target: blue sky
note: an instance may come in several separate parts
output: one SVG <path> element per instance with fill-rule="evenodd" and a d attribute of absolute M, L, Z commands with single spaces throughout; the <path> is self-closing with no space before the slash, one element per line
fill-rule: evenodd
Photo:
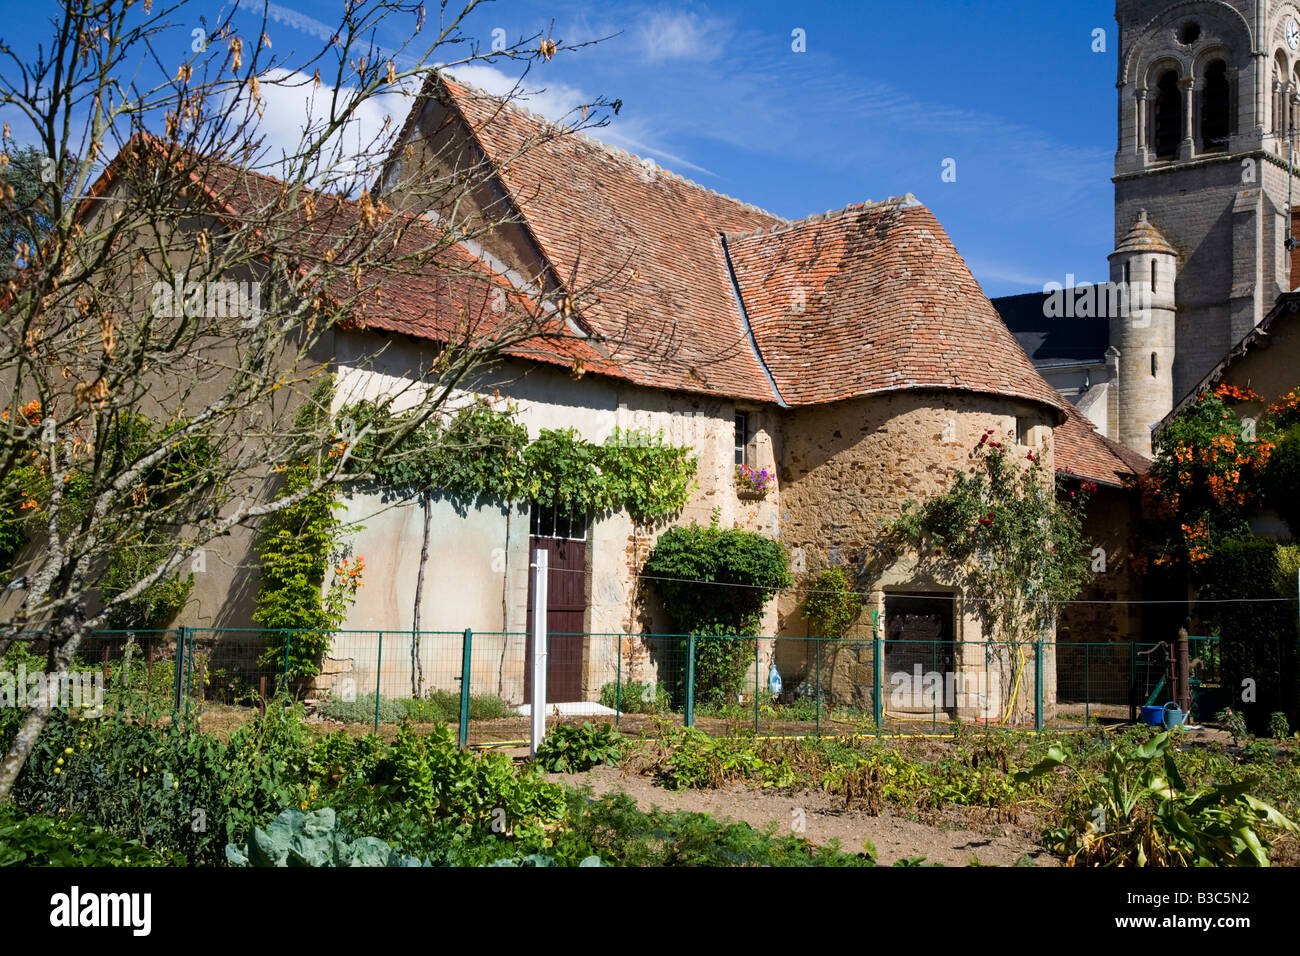
<path fill-rule="evenodd" d="M 990 296 L 1039 289 L 1048 281 L 1104 280 L 1113 240 L 1111 175 L 1115 140 L 1116 35 L 1112 1 L 1076 0 L 1061 5 L 1034 0 L 911 0 L 901 3 L 766 2 L 762 0 L 649 3 L 508 0 L 483 4 L 472 15 L 467 30 L 488 43 L 497 28 L 512 40 L 541 30 L 564 42 L 612 38 L 537 66 L 527 79 L 535 109 L 553 114 L 600 95 L 624 101 L 619 116 L 597 135 L 702 184 L 791 218 L 911 191 L 936 213 Z M 311 48 L 324 24 L 337 17 L 341 3 L 286 0 L 273 6 L 272 42 L 278 55 Z M 0 1 L 0 39 L 24 56 L 48 35 L 53 3 Z M 203 12 L 211 19 L 223 5 L 198 1 L 177 17 L 178 43 Z M 475 66 L 462 77 L 487 88 L 510 82 L 503 69 Z M 408 37 L 414 21 L 393 20 L 379 42 L 393 47 Z M 1106 30 L 1106 52 L 1093 52 L 1093 30 Z M 806 52 L 793 52 L 792 30 L 804 30 Z M 955 160 L 956 182 L 942 182 L 944 160 Z M 254 30 L 256 3 L 235 22 Z"/>

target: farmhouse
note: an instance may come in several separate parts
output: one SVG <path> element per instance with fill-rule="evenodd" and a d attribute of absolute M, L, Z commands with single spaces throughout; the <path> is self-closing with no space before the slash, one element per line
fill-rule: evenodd
<path fill-rule="evenodd" d="M 392 399 L 395 411 L 416 401 L 445 344 L 464 332 L 466 315 L 489 317 L 516 303 L 545 301 L 562 336 L 512 342 L 499 361 L 457 384 L 452 406 L 477 401 L 512 411 L 534 439 L 548 429 L 570 429 L 591 444 L 647 431 L 691 452 L 696 482 L 684 506 L 667 521 L 637 521 L 624 509 L 582 514 L 528 500 L 402 494 L 390 487 L 358 488 L 344 497 L 352 553 L 366 560 L 365 580 L 325 660 L 316 689 L 327 692 L 344 680 L 395 694 L 455 686 L 461 665 L 459 640 L 411 639 L 411 633 L 474 631 L 473 685 L 516 703 L 526 699 L 532 553 L 548 553 L 549 700 L 591 702 L 611 679 L 665 679 L 663 644 L 641 636 L 670 630 L 642 569 L 658 537 L 671 523 L 746 528 L 783 543 L 797 583 L 768 606 L 752 674 L 777 666 L 792 688 L 820 677 L 836 699 L 862 706 L 872 678 L 861 640 L 883 618 L 887 671 L 971 675 L 988 667 L 980 621 L 957 587 L 919 571 L 915 554 L 872 563 L 884 524 L 902 515 L 904 504 L 947 491 L 984 433 L 1000 435 L 1013 458 L 1037 457 L 1052 472 L 1099 484 L 1100 526 L 1115 554 L 1124 553 L 1129 501 L 1121 480 L 1144 460 L 1106 439 L 1041 376 L 987 299 L 935 216 L 911 194 L 790 221 L 719 193 L 439 75 L 427 83 L 378 177 L 373 199 L 401 216 L 417 185 L 487 171 L 469 209 L 421 212 L 402 236 L 454 232 L 477 218 L 493 227 L 451 247 L 429 275 L 380 275 L 346 321 L 328 332 L 317 360 L 333 373 L 332 408 L 337 414 L 363 400 Z M 221 634 L 252 625 L 257 576 L 252 534 L 236 528 L 220 555 L 207 555 L 188 604 L 175 623 Z M 818 656 L 801 609 L 801 588 L 829 567 L 842 567 L 868 599 L 851 648 L 829 662 Z M 284 201 L 276 180 L 228 167 L 205 185 L 227 214 Z M 318 216 L 290 224 L 306 258 L 321 254 L 318 236 L 375 214 L 369 193 L 359 201 L 317 196 Z M 1066 615 L 1060 625 L 1072 641 L 1128 637 L 1131 626 Z M 1092 589 L 1121 599 L 1131 593 L 1122 560 L 1097 568 Z M 205 307 L 180 278 L 147 293 L 170 298 L 172 309 Z M 1054 704 L 1058 652 L 1044 648 L 1042 700 Z M 741 480 L 742 468 L 771 476 L 758 489 Z M 228 315 L 257 311 L 241 291 Z M 905 641 L 928 641 L 925 660 L 914 659 Z M 275 490 L 271 475 L 257 495 Z"/>
<path fill-rule="evenodd" d="M 458 164 L 490 164 L 495 188 L 480 198 L 485 218 L 508 208 L 514 221 L 465 253 L 523 289 L 573 293 L 604 278 L 616 280 L 570 321 L 585 355 L 516 356 L 473 383 L 472 390 L 514 407 L 534 437 L 544 428 L 570 427 L 597 444 L 619 429 L 648 428 L 695 452 L 698 487 L 674 521 L 753 529 L 785 543 L 801 583 L 825 567 L 843 565 L 890 625 L 889 638 L 932 638 L 956 648 L 982 640 L 979 623 L 952 587 L 919 577 L 906 557 L 867 579 L 866 561 L 884 522 L 900 515 L 904 502 L 946 490 L 984 431 L 1005 435 L 1020 457 L 1032 450 L 1050 466 L 1115 490 L 1137 459 L 1101 438 L 1038 373 L 996 314 L 934 215 L 910 195 L 790 221 L 716 193 L 584 136 L 547 136 L 547 121 L 444 77 L 428 84 L 381 175 L 381 192 L 399 207 L 408 177 L 451 176 Z M 421 630 L 476 632 L 475 676 L 509 699 L 522 700 L 531 550 L 549 553 L 548 630 L 589 637 L 553 638 L 550 674 L 553 700 L 588 699 L 616 674 L 650 677 L 656 665 L 651 646 L 622 636 L 668 629 L 640 570 L 663 525 L 643 527 L 623 513 L 578 515 L 522 503 L 439 501 L 386 505 L 378 492 L 351 496 L 347 515 L 365 526 L 352 543 L 369 569 L 345 627 L 357 631 L 411 629 L 422 551 L 428 551 L 419 617 Z M 426 365 L 439 340 L 405 290 L 392 289 L 359 327 L 336 335 L 337 407 L 407 386 L 410 370 Z M 815 664 L 804 642 L 762 641 L 760 672 L 774 662 L 797 684 Z M 777 638 L 807 635 L 797 590 L 770 605 L 762 633 Z M 424 646 L 423 674 L 452 675 L 459 644 Z M 767 494 L 753 495 L 736 483 L 740 464 L 776 475 Z M 342 669 L 361 668 L 371 655 L 344 636 L 333 649 Z M 399 654 L 385 664 L 384 682 L 403 687 L 412 662 Z M 237 620 L 240 610 L 200 600 L 197 610 L 215 623 Z M 958 650 L 949 652 L 948 670 L 965 667 Z M 853 667 L 837 679 L 852 697 Z M 379 363 L 373 358 L 380 335 L 387 340 Z"/>

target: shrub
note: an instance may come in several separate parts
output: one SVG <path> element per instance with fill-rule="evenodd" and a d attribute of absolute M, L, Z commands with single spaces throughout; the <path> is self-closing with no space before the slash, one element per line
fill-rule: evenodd
<path fill-rule="evenodd" d="M 861 612 L 866 602 L 865 596 L 852 590 L 849 580 L 843 568 L 835 567 L 822 570 L 813 583 L 813 593 L 806 599 L 802 612 L 813 630 L 814 636 L 830 639 L 841 639 L 847 632 L 849 627 Z"/>
<path fill-rule="evenodd" d="M 786 552 L 781 544 L 758 533 L 740 529 L 723 530 L 715 525 L 705 528 L 694 524 L 670 529 L 661 536 L 646 563 L 646 573 L 653 579 L 675 631 L 696 635 L 695 696 L 697 703 L 720 703 L 735 697 L 755 652 L 755 642 L 737 638 L 757 634 L 765 606 L 776 591 L 792 584 Z M 686 667 L 679 670 L 677 704 L 684 702 Z M 683 660 L 688 646 L 684 641 L 678 646 Z"/>
<path fill-rule="evenodd" d="M 1268 730 L 1269 736 L 1279 739 L 1283 739 L 1291 736 L 1291 729 L 1285 713 L 1280 711 L 1276 711 L 1271 714 L 1269 719 Z"/>
<path fill-rule="evenodd" d="M 616 765 L 622 757 L 620 745 L 622 737 L 606 723 L 597 728 L 589 722 L 584 722 L 581 726 L 561 725 L 549 732 L 536 754 L 537 764 L 550 773 L 573 773 L 586 771 L 599 764 Z"/>
<path fill-rule="evenodd" d="M 670 708 L 670 696 L 667 688 L 657 682 L 648 682 L 642 683 L 628 680 L 622 683 L 610 682 L 602 686 L 599 699 L 600 705 L 629 714 L 661 714 Z"/>
<path fill-rule="evenodd" d="M 1293 535 L 1300 536 L 1300 496 L 1295 495 L 1295 490 L 1300 487 L 1300 425 L 1293 425 L 1284 432 L 1276 443 L 1262 476 L 1265 503 L 1275 511 L 1285 520 Z"/>

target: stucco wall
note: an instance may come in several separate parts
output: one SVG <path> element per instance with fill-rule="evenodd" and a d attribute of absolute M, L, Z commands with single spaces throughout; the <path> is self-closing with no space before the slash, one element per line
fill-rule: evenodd
<path fill-rule="evenodd" d="M 680 516 L 652 528 L 637 528 L 625 513 L 595 515 L 586 535 L 587 588 L 584 630 L 591 633 L 584 650 L 583 691 L 590 700 L 620 672 L 619 649 L 625 678 L 671 680 L 659 670 L 665 659 L 637 638 L 618 639 L 620 634 L 669 631 L 669 624 L 650 586 L 638 577 L 657 536 L 673 524 L 710 523 L 715 512 L 722 527 L 740 526 L 779 536 L 777 491 L 760 501 L 739 500 L 734 490 L 735 405 L 730 401 L 658 392 L 591 375 L 576 381 L 561 370 L 509 362 L 473 381 L 451 398 L 451 406 L 462 404 L 471 394 L 496 395 L 497 408 L 512 404 L 534 438 L 541 429 L 573 427 L 588 441 L 604 442 L 616 428 L 661 431 L 670 443 L 692 447 L 698 458 L 697 487 Z M 481 503 L 459 516 L 448 501 L 434 507 L 420 629 L 506 633 L 513 637 L 475 636 L 475 683 L 514 702 L 522 701 L 529 586 L 528 507 L 519 505 L 509 512 L 501 503 Z M 423 528 L 419 504 L 394 489 L 384 501 L 377 495 L 355 495 L 345 500 L 344 520 L 365 525 L 350 541 L 354 552 L 366 558 L 366 581 L 344 625 L 350 629 L 410 629 Z M 376 356 L 373 335 L 340 335 L 336 409 L 354 400 L 402 393 L 396 407 L 414 405 L 420 396 L 407 384 L 432 361 L 435 352 L 420 343 L 393 337 Z M 774 469 L 776 422 L 773 410 L 747 405 L 751 418 L 750 457 L 759 465 Z M 442 656 L 428 659 L 425 686 L 452 687 L 451 676 L 459 672 L 460 638 L 438 638 Z M 390 659 L 385 649 L 382 682 L 396 693 L 411 693 L 409 637 L 404 655 Z M 363 671 L 362 657 L 373 656 L 372 637 L 365 646 L 349 645 L 362 693 L 374 686 L 373 671 Z M 765 634 L 776 629 L 775 604 L 765 623 Z"/>

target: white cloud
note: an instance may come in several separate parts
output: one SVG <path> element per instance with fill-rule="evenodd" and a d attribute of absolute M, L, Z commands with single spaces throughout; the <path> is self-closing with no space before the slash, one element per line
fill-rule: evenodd
<path fill-rule="evenodd" d="M 652 63 L 686 59 L 693 60 L 710 58 L 720 50 L 724 25 L 722 21 L 703 18 L 694 13 L 655 11 L 644 19 L 636 29 L 634 37 L 638 49 L 643 59 Z"/>
<path fill-rule="evenodd" d="M 270 175 L 283 175 L 286 160 L 301 152 L 307 139 L 313 140 L 322 133 L 329 118 L 334 89 L 323 83 L 318 87 L 306 74 L 277 69 L 269 71 L 260 78 L 259 95 L 263 103 L 262 115 L 252 121 L 251 139 L 261 139 L 261 147 L 251 166 Z M 353 178 L 368 179 L 388 152 L 418 92 L 418 82 L 412 77 L 404 91 L 371 95 L 358 105 L 354 116 L 321 147 L 313 151 L 317 161 L 312 181 L 319 186 L 324 178 L 333 184 Z M 342 87 L 336 108 L 342 109 L 358 95 L 355 87 Z"/>

